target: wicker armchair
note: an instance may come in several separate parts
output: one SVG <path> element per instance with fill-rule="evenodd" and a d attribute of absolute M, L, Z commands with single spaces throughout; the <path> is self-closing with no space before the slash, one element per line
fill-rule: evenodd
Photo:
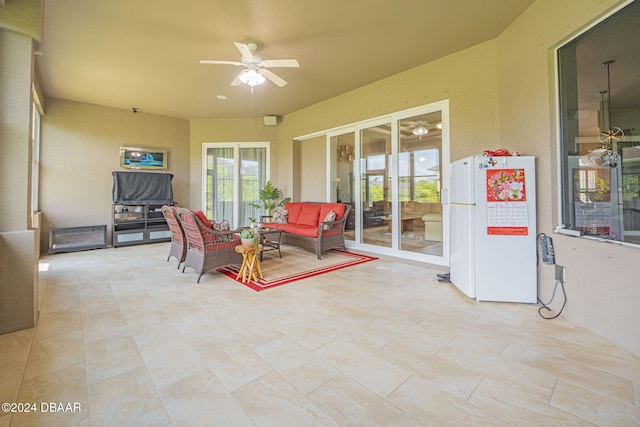
<path fill-rule="evenodd" d="M 183 228 L 175 213 L 175 208 L 165 205 L 160 208 L 168 224 L 171 232 L 171 245 L 169 254 L 167 258 L 167 263 L 173 255 L 178 260 L 178 264 L 177 268 L 179 269 L 181 264 L 185 261 L 187 250 L 187 243 Z"/>
<path fill-rule="evenodd" d="M 215 231 L 205 225 L 192 211 L 182 208 L 177 208 L 175 212 L 184 230 L 187 242 L 187 250 L 182 272 L 188 267 L 193 268 L 199 274 L 197 282 L 199 283 L 200 279 L 203 274 L 215 269 L 232 264 L 242 264 L 242 255 L 235 252 L 235 247 L 240 244 L 240 238 L 235 234 L 238 230 L 232 231 Z"/>

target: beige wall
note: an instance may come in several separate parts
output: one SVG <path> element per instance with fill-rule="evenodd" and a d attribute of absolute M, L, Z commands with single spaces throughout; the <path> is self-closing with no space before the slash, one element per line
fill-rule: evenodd
<path fill-rule="evenodd" d="M 557 190 L 559 186 L 557 175 L 557 150 L 553 52 L 556 47 L 622 2 L 613 0 L 571 0 L 560 2 L 553 0 L 538 0 L 498 38 L 499 79 L 500 83 L 500 133 L 502 141 L 518 140 L 524 146 L 522 150 L 537 156 L 538 196 L 538 231 L 553 237 L 557 263 L 566 267 L 566 286 L 568 301 L 562 316 L 624 347 L 635 354 L 640 354 L 640 311 L 637 307 L 640 298 L 638 250 L 585 239 L 553 234 L 553 229 L 558 222 Z M 545 301 L 550 298 L 554 284 L 554 267 L 542 264 L 539 269 L 539 297 Z M 557 296 L 554 307 L 559 310 L 562 299 Z"/>
<path fill-rule="evenodd" d="M 263 118 L 250 118 L 246 119 L 226 119 L 190 120 L 190 161 L 191 165 L 189 203 L 189 207 L 193 209 L 202 209 L 202 143 L 228 142 L 270 142 L 270 176 L 275 186 L 279 188 L 279 179 L 280 175 L 278 163 L 279 146 L 277 140 L 278 126 L 265 126 Z"/>
<path fill-rule="evenodd" d="M 483 150 L 502 147 L 498 139 L 497 41 L 490 41 L 382 80 L 285 116 L 280 127 L 278 164 L 283 178 L 282 187 L 290 194 L 299 194 L 300 174 L 294 174 L 294 138 L 434 102 L 449 99 L 451 130 L 451 159 L 455 160 Z"/>
<path fill-rule="evenodd" d="M 168 150 L 168 172 L 174 174 L 173 183 L 174 199 L 181 204 L 187 203 L 189 188 L 189 124 L 186 120 L 139 112 L 64 100 L 48 98 L 47 109 L 42 121 L 41 174 L 40 188 L 41 192 L 40 207 L 43 214 L 43 230 L 47 231 L 52 227 L 85 226 L 107 224 L 110 236 L 112 217 L 112 171 L 122 170 L 119 164 L 119 146 L 158 148 Z M 44 232 L 41 238 L 43 251 L 48 248 L 48 232 Z"/>
<path fill-rule="evenodd" d="M 0 231 L 8 231 L 25 230 L 29 224 L 29 200 L 20 189 L 27 190 L 29 183 L 30 124 L 31 112 L 31 69 L 32 65 L 31 42 L 30 38 L 0 28 L 0 72 L 3 78 L 0 82 L 0 97 L 2 101 L 0 113 L 3 120 L 0 129 L 0 175 L 2 190 L 0 194 Z"/>
<path fill-rule="evenodd" d="M 37 317 L 38 283 L 37 255 L 39 248 L 37 242 L 38 230 L 31 230 L 29 193 L 31 168 L 30 159 L 31 91 L 34 58 L 31 37 L 4 29 L 0 22 L 0 116 L 0 328 L 0 334 L 32 327 Z"/>
<path fill-rule="evenodd" d="M 305 172 L 299 175 L 298 186 L 299 184 L 299 196 L 294 200 L 301 201 L 325 201 L 326 199 L 326 169 L 327 165 L 326 156 L 326 137 L 323 136 L 298 142 L 300 153 L 300 170 Z"/>

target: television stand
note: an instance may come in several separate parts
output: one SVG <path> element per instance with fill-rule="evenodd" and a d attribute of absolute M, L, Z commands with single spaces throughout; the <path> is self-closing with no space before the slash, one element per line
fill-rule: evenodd
<path fill-rule="evenodd" d="M 136 205 L 114 204 L 113 213 L 112 238 L 112 245 L 114 248 L 122 246 L 127 246 L 159 242 L 171 241 L 171 233 L 168 225 L 161 211 L 161 205 L 150 205 L 144 204 Z"/>

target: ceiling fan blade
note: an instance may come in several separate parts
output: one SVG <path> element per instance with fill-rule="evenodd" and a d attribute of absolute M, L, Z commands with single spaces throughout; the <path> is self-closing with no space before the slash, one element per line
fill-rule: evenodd
<path fill-rule="evenodd" d="M 247 44 L 240 43 L 236 42 L 234 42 L 235 45 L 240 52 L 243 58 L 253 58 L 253 55 L 250 49 Z"/>
<path fill-rule="evenodd" d="M 264 77 L 270 80 L 275 84 L 281 87 L 285 86 L 287 83 L 286 81 L 275 74 L 269 70 L 262 67 L 259 71 Z"/>
<path fill-rule="evenodd" d="M 242 84 L 242 82 L 240 79 L 240 75 L 245 71 L 243 70 L 242 72 L 237 75 L 231 83 L 230 85 L 233 86 L 238 86 Z"/>
<path fill-rule="evenodd" d="M 239 66 L 244 65 L 240 62 L 234 61 L 228 61 L 208 60 L 200 60 L 199 62 L 202 64 L 216 64 L 231 65 L 235 65 Z"/>
<path fill-rule="evenodd" d="M 299 67 L 299 64 L 297 60 L 293 59 L 280 59 L 278 60 L 264 60 L 262 61 L 262 65 L 266 67 Z"/>

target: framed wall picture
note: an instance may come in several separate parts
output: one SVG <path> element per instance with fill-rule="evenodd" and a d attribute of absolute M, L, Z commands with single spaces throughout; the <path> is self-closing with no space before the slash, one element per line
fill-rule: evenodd
<path fill-rule="evenodd" d="M 122 168 L 133 169 L 167 169 L 167 150 L 132 147 L 120 147 L 120 165 Z"/>

